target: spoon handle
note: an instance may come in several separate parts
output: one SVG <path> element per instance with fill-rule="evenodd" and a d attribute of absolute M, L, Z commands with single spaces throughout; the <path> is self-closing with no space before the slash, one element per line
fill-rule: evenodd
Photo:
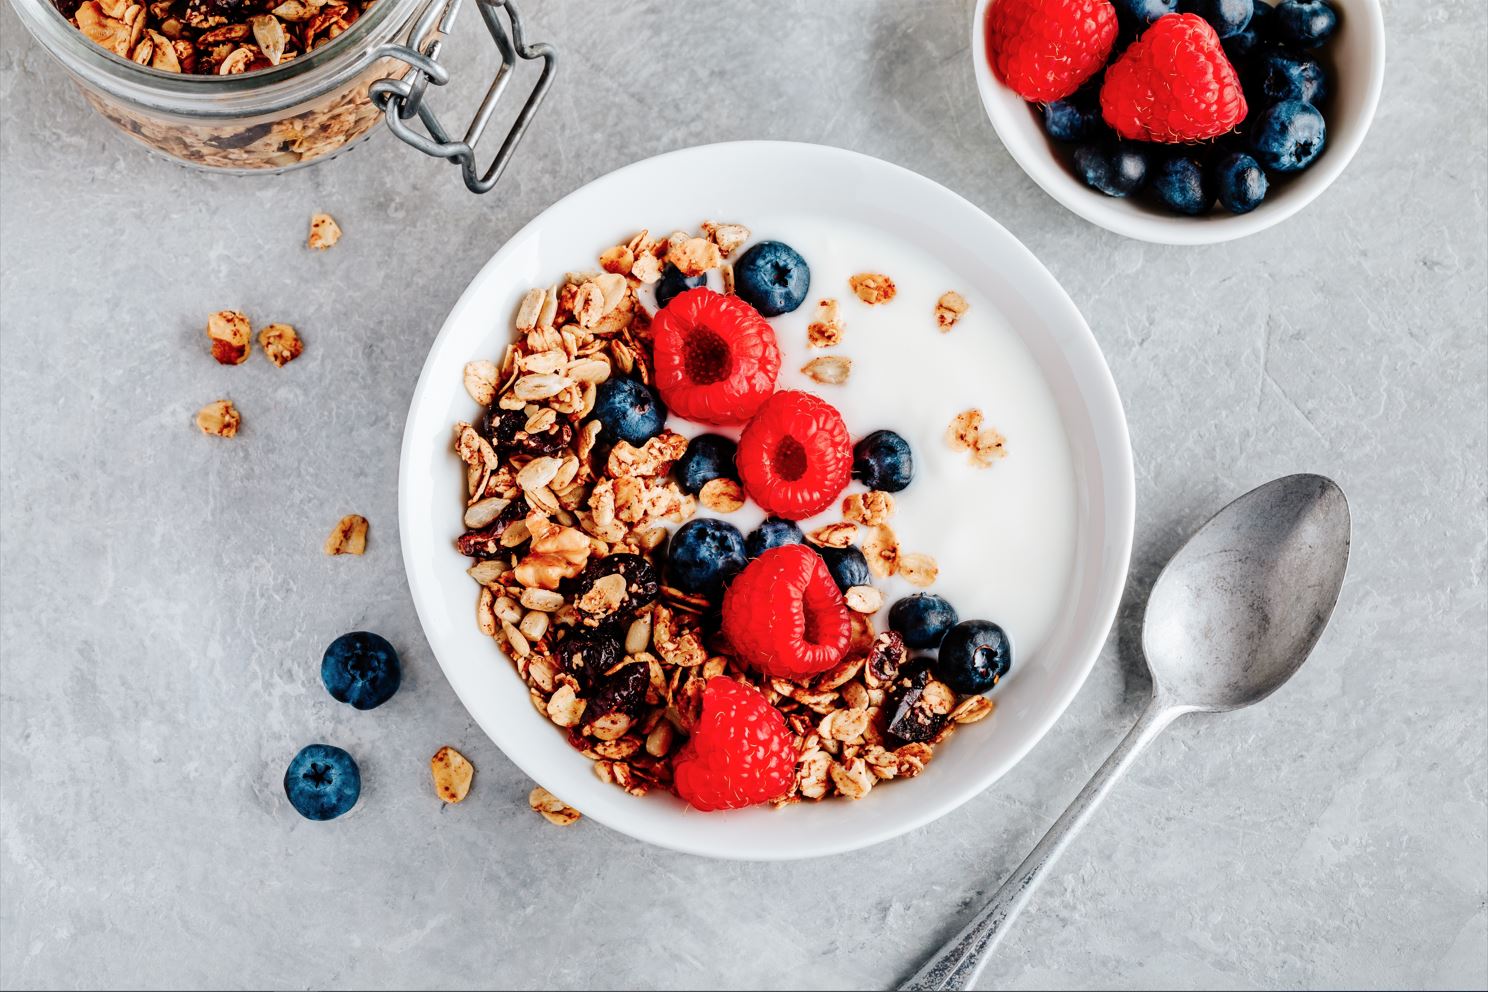
<path fill-rule="evenodd" d="M 942 947 L 900 990 L 958 990 L 971 988 L 989 957 L 1050 867 L 1090 817 L 1098 805 L 1143 750 L 1177 716 L 1186 710 L 1153 699 L 1130 731 L 1032 851 L 965 928 Z"/>

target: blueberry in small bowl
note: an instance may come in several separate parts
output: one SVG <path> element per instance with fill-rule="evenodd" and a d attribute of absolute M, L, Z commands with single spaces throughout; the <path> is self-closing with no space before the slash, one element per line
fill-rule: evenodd
<path fill-rule="evenodd" d="M 1328 41 L 1338 28 L 1338 15 L 1329 0 L 1282 0 L 1275 8 L 1275 33 L 1279 41 L 1305 48 L 1319 47 Z"/>
<path fill-rule="evenodd" d="M 1244 29 L 1224 39 L 1222 43 L 1224 50 L 1238 71 L 1242 67 L 1242 62 L 1261 51 L 1272 39 L 1274 20 L 1273 7 L 1265 0 L 1255 0 L 1251 19 Z"/>
<path fill-rule="evenodd" d="M 1180 0 L 1179 7 L 1180 12 L 1197 14 L 1211 25 L 1221 39 L 1232 37 L 1244 31 L 1252 18 L 1256 0 Z"/>
<path fill-rule="evenodd" d="M 722 592 L 725 586 L 747 563 L 745 540 L 739 530 L 727 522 L 713 518 L 697 518 L 683 525 L 671 538 L 668 549 L 667 574 L 669 584 L 682 592 L 714 599 Z"/>
<path fill-rule="evenodd" d="M 1000 625 L 984 620 L 965 620 L 953 626 L 942 639 L 934 668 L 935 677 L 962 694 L 979 694 L 990 690 L 1011 668 L 1012 658 L 1011 643 Z"/>
<path fill-rule="evenodd" d="M 1045 104 L 1042 111 L 1045 132 L 1054 140 L 1070 143 L 1086 142 L 1098 137 L 1105 128 L 1099 104 L 1099 79 L 1092 85 L 1088 83 L 1070 97 Z"/>
<path fill-rule="evenodd" d="M 387 701 L 397 692 L 401 683 L 401 664 L 397 652 L 389 642 L 377 634 L 364 631 L 355 631 L 340 636 L 329 645 L 323 655 L 321 673 L 323 684 L 332 697 L 359 710 L 372 709 Z"/>
<path fill-rule="evenodd" d="M 790 246 L 778 241 L 762 241 L 749 248 L 734 265 L 735 293 L 767 318 L 794 311 L 804 302 L 810 287 L 810 270 L 804 258 Z"/>
<path fill-rule="evenodd" d="M 871 575 L 864 555 L 857 547 L 851 546 L 840 548 L 822 546 L 813 548 L 824 561 L 835 583 L 842 593 L 856 586 L 871 585 Z"/>
<path fill-rule="evenodd" d="M 1256 58 L 1253 71 L 1254 87 L 1268 103 L 1289 100 L 1297 100 L 1317 105 L 1325 99 L 1327 88 L 1325 71 L 1319 62 L 1307 56 L 1281 49 L 1265 51 Z"/>
<path fill-rule="evenodd" d="M 674 265 L 667 263 L 663 269 L 655 287 L 656 302 L 659 309 L 667 306 L 673 298 L 689 289 L 705 286 L 707 274 L 701 273 L 695 276 L 686 276 Z"/>
<path fill-rule="evenodd" d="M 1126 28 L 1140 31 L 1161 17 L 1178 11 L 1178 0 L 1113 0 L 1119 23 Z"/>
<path fill-rule="evenodd" d="M 1176 155 L 1164 159 L 1158 166 L 1152 179 L 1152 190 L 1163 204 L 1173 212 L 1190 216 L 1198 216 L 1208 212 L 1214 203 L 1215 197 L 1209 176 L 1202 163 L 1192 156 Z"/>
<path fill-rule="evenodd" d="M 659 395 L 653 389 L 634 379 L 616 376 L 598 386 L 592 416 L 601 423 L 599 439 L 609 443 L 621 440 L 638 447 L 665 429 L 667 411 Z"/>
<path fill-rule="evenodd" d="M 1076 172 L 1085 184 L 1111 197 L 1125 197 L 1135 192 L 1143 186 L 1147 179 L 1149 168 L 1149 152 L 1138 143 L 1122 141 L 1118 142 L 1103 142 L 1079 146 L 1074 153 L 1074 164 Z"/>
<path fill-rule="evenodd" d="M 286 795 L 292 806 L 305 818 L 317 821 L 331 820 L 349 811 L 359 799 L 361 783 L 358 765 L 350 754 L 341 748 L 324 744 L 312 744 L 299 751 L 289 764 L 283 782 Z"/>
<path fill-rule="evenodd" d="M 852 476 L 871 489 L 887 492 L 903 491 L 912 481 L 914 476 L 914 463 L 911 449 L 907 441 L 894 431 L 878 429 L 854 444 Z"/>
<path fill-rule="evenodd" d="M 794 521 L 776 517 L 769 517 L 759 527 L 746 537 L 746 554 L 751 559 L 760 556 L 763 552 L 772 548 L 793 544 L 803 544 L 805 540 L 802 530 Z"/>
<path fill-rule="evenodd" d="M 732 439 L 716 434 L 701 434 L 691 439 L 683 455 L 674 466 L 674 472 L 681 487 L 687 492 L 694 495 L 698 494 L 706 483 L 718 478 L 738 480 L 735 458 L 738 446 Z"/>
<path fill-rule="evenodd" d="M 1243 152 L 1233 152 L 1218 159 L 1214 167 L 1214 183 L 1217 197 L 1221 205 L 1229 212 L 1239 214 L 1248 212 L 1260 204 L 1265 198 L 1269 185 L 1265 172 L 1252 156 Z"/>
<path fill-rule="evenodd" d="M 1323 115 L 1309 103 L 1297 100 L 1286 100 L 1265 109 L 1254 122 L 1251 140 L 1254 156 L 1265 169 L 1286 173 L 1304 170 L 1321 154 L 1326 142 L 1326 125 Z"/>
<path fill-rule="evenodd" d="M 906 645 L 911 648 L 932 650 L 939 646 L 944 636 L 958 621 L 957 611 L 949 602 L 939 595 L 931 593 L 917 593 L 896 601 L 889 611 L 889 627 L 900 635 Z"/>

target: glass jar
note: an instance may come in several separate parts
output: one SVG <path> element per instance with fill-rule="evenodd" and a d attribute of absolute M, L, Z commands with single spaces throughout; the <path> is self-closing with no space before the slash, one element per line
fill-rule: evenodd
<path fill-rule="evenodd" d="M 508 0 L 475 0 L 503 60 L 464 140 L 452 140 L 423 99 L 429 83 L 444 85 L 449 77 L 437 56 L 463 0 L 376 0 L 338 36 L 301 56 L 258 71 L 229 75 L 200 75 L 164 71 L 136 63 L 96 44 L 47 0 L 11 0 L 30 32 L 66 69 L 94 108 L 112 123 L 156 151 L 198 168 L 242 174 L 282 171 L 325 159 L 368 133 L 385 116 L 395 134 L 421 151 L 460 164 L 468 188 L 483 193 L 494 185 L 551 82 L 557 55 L 550 45 L 525 43 L 520 16 Z M 474 147 L 519 58 L 543 60 L 542 74 L 493 162 L 483 174 L 476 166 Z M 496 15 L 504 10 L 511 28 L 509 35 Z M 424 126 L 422 134 L 410 124 L 416 116 Z"/>

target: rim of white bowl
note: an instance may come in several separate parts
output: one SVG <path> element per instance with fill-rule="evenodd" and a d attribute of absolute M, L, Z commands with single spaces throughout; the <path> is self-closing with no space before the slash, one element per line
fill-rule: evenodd
<path fill-rule="evenodd" d="M 1024 275 L 1041 285 L 1039 299 L 1058 313 L 1049 322 L 1070 328 L 1069 344 L 1078 348 L 1078 363 L 1070 366 L 1085 383 L 1078 392 L 1088 410 L 1110 434 L 1100 440 L 1099 459 L 1106 513 L 1101 516 L 1104 542 L 1085 553 L 1093 588 L 1089 622 L 1079 628 L 1071 654 L 1081 659 L 1079 668 L 1041 716 L 1032 719 L 1021 743 L 996 757 L 980 777 L 969 777 L 926 799 L 921 809 L 893 824 L 866 829 L 845 840 L 813 834 L 787 849 L 744 841 L 724 850 L 717 842 L 640 828 L 626 815 L 630 808 L 610 797 L 639 802 L 589 775 L 600 791 L 589 793 L 588 817 L 632 838 L 684 853 L 727 860 L 784 861 L 833 855 L 873 846 L 929 824 L 974 798 L 1015 767 L 1058 721 L 1086 681 L 1112 629 L 1126 583 L 1135 525 L 1135 482 L 1128 424 L 1116 386 L 1097 340 L 1067 292 L 1026 246 L 984 211 L 942 185 L 909 170 L 857 152 L 817 144 L 776 141 L 741 141 L 689 147 L 642 160 L 597 178 L 552 204 L 506 241 L 465 287 L 430 347 L 406 419 L 399 468 L 399 508 L 400 544 L 414 606 L 432 653 L 472 718 L 513 763 L 539 784 L 544 776 L 531 749 L 507 746 L 505 730 L 466 702 L 475 680 L 441 655 L 436 630 L 434 566 L 416 537 L 420 513 L 427 519 L 427 506 L 414 504 L 409 487 L 426 465 L 418 460 L 436 441 L 419 433 L 429 392 L 458 390 L 453 379 L 435 382 L 433 374 L 482 285 L 539 230 L 549 215 L 577 198 L 600 196 L 642 170 L 693 158 L 692 168 L 708 169 L 712 156 L 727 162 L 745 154 L 760 154 L 778 170 L 793 157 L 798 167 L 825 171 L 836 165 L 883 173 L 957 212 L 958 222 L 979 227 L 1030 266 Z M 442 438 L 448 438 L 449 423 L 427 425 Z"/>
<path fill-rule="evenodd" d="M 987 58 L 985 25 L 986 11 L 995 0 L 977 0 L 971 18 L 971 54 L 978 91 L 986 114 L 1001 142 L 1025 173 L 1056 201 L 1088 222 L 1135 240 L 1183 246 L 1222 243 L 1266 230 L 1292 217 L 1320 196 L 1345 170 L 1361 146 L 1374 120 L 1383 87 L 1386 60 L 1383 12 L 1379 0 L 1331 0 L 1344 9 L 1345 24 L 1357 15 L 1364 15 L 1356 22 L 1366 32 L 1369 57 L 1363 104 L 1337 138 L 1340 128 L 1330 119 L 1328 148 L 1312 167 L 1288 180 L 1282 195 L 1245 214 L 1230 214 L 1217 209 L 1202 217 L 1166 216 L 1119 198 L 1108 197 L 1083 185 L 1049 150 L 1048 143 L 1027 103 L 996 79 Z"/>

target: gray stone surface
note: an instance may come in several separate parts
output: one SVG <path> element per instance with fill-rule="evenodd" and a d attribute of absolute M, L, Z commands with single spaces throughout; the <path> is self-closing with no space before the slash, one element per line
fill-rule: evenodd
<path fill-rule="evenodd" d="M 880 987 L 907 974 L 1018 861 L 1134 719 L 1146 688 L 1130 648 L 1136 611 L 1130 607 L 1087 686 L 1042 745 L 998 785 L 944 820 L 877 849 L 799 865 L 718 864 L 642 846 L 589 822 L 565 832 L 542 825 L 524 805 L 528 784 L 469 720 L 427 649 L 410 604 L 397 545 L 395 471 L 403 417 L 426 348 L 460 289 L 505 237 L 560 195 L 617 166 L 690 143 L 762 137 L 820 141 L 868 152 L 924 173 L 984 206 L 1049 265 L 1092 323 L 1124 396 L 1135 444 L 1139 499 L 1132 605 L 1185 534 L 1228 497 L 1290 470 L 1323 471 L 1342 482 L 1356 512 L 1355 558 L 1334 626 L 1296 682 L 1257 710 L 1179 724 L 1120 787 L 1017 927 L 983 981 L 989 987 L 1482 987 L 1488 983 L 1485 544 L 1485 261 L 1485 10 L 1480 1 L 1386 3 L 1393 62 L 1375 127 L 1352 167 L 1322 199 L 1282 227 L 1233 245 L 1184 250 L 1130 242 L 1082 223 L 1042 193 L 1001 149 L 975 97 L 966 44 L 966 2 L 559 3 L 530 3 L 534 34 L 562 46 L 561 79 L 498 195 L 469 197 L 451 171 L 380 136 L 339 161 L 276 179 L 197 175 L 148 155 L 96 117 L 4 6 L 0 446 L 3 450 L 3 642 L 0 981 L 5 987 L 188 986 Z M 318 685 L 315 661 L 333 635 L 369 625 L 393 639 L 408 664 L 403 692 L 371 716 L 334 704 Z M 277 783 L 293 750 L 318 737 L 346 744 L 362 759 L 367 790 L 357 812 L 330 829 L 298 819 Z M 291 367 L 218 368 L 202 355 L 203 315 L 227 305 L 302 328 L 309 350 Z M 468 803 L 441 811 L 428 790 L 426 758 L 441 743 L 460 746 L 480 770 Z M 352 510 L 373 521 L 368 557 L 330 561 L 318 548 L 333 520 Z M 235 443 L 202 438 L 190 423 L 196 406 L 224 394 L 238 401 L 247 424 Z M 475 101 L 476 20 L 467 17 L 452 45 L 462 108 Z M 313 258 L 300 248 L 308 215 L 330 209 L 347 230 L 341 247 Z"/>

